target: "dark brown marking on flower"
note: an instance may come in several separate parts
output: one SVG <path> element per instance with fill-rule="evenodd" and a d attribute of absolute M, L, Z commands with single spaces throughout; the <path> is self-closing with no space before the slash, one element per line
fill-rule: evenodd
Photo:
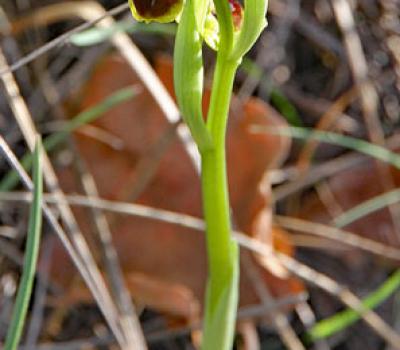
<path fill-rule="evenodd" d="M 180 2 L 180 0 L 133 0 L 137 11 L 139 15 L 145 18 L 155 18 L 163 16 L 167 14 L 171 8 L 171 7 Z"/>

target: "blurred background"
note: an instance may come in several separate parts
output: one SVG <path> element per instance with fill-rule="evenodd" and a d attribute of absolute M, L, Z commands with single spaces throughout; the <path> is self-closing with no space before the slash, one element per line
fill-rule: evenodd
<path fill-rule="evenodd" d="M 49 223 L 44 224 L 38 269 L 21 347 L 27 349 L 196 349 L 200 342 L 201 313 L 207 270 L 205 255 L 197 153 L 174 103 L 172 59 L 176 24 L 135 23 L 124 0 L 59 1 L 55 0 L 1 0 L 0 11 L 0 135 L 30 175 L 30 155 L 37 132 L 42 135 L 48 156 L 43 163 L 46 200 L 80 266 L 76 267 Z M 400 146 L 400 0 L 269 0 L 268 26 L 241 64 L 235 81 L 227 138 L 229 182 L 233 225 L 241 245 L 241 293 L 235 349 L 336 349 L 400 349 L 400 274 L 397 270 L 400 259 L 400 160 L 397 151 Z M 0 157 L 0 341 L 6 336 L 22 268 L 29 211 L 30 196 L 16 173 L 12 172 L 6 157 Z M 207 110 L 215 58 L 214 51 L 204 46 L 205 87 L 203 108 Z"/>

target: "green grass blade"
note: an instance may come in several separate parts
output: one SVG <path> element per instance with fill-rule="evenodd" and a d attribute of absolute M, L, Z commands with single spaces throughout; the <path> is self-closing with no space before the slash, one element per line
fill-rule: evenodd
<path fill-rule="evenodd" d="M 115 34 L 120 32 L 133 33 L 142 32 L 140 33 L 158 34 L 163 35 L 174 36 L 176 32 L 176 25 L 174 24 L 148 23 L 149 24 L 139 23 L 132 23 L 132 21 L 122 21 L 114 24 L 113 26 L 105 28 L 95 27 L 79 33 L 77 33 L 71 36 L 70 41 L 74 45 L 83 47 L 88 46 L 95 45 L 105 41 L 111 38 Z"/>
<path fill-rule="evenodd" d="M 135 89 L 131 87 L 127 87 L 117 91 L 98 104 L 84 111 L 66 123 L 63 130 L 55 133 L 45 138 L 43 142 L 43 146 L 48 153 L 53 150 L 66 139 L 69 134 L 80 127 L 97 119 L 112 108 L 128 100 L 136 95 Z M 0 181 L 0 192 L 4 192 L 12 190 L 19 182 L 19 176 L 15 171 L 11 171 Z M 29 153 L 22 158 L 21 163 L 28 172 L 32 166 L 32 155 Z"/>
<path fill-rule="evenodd" d="M 41 144 L 39 140 L 36 145 L 33 157 L 33 180 L 34 184 L 33 199 L 31 207 L 27 237 L 26 250 L 22 275 L 13 311 L 10 327 L 7 333 L 4 350 L 12 350 L 16 349 L 20 340 L 32 291 L 33 284 L 38 256 L 39 251 L 42 220 L 42 212 L 41 208 L 43 187 L 42 182 L 41 155 Z"/>
<path fill-rule="evenodd" d="M 387 206 L 400 202 L 400 189 L 395 189 L 372 198 L 368 200 L 363 202 L 338 216 L 333 220 L 333 224 L 337 227 L 342 227 L 346 226 L 355 221 L 365 216 L 381 209 Z"/>
<path fill-rule="evenodd" d="M 272 104 L 285 118 L 290 125 L 298 127 L 303 125 L 303 124 L 296 108 L 283 93 L 278 87 L 272 87 L 270 94 L 270 100 Z"/>
<path fill-rule="evenodd" d="M 269 91 L 269 97 L 272 104 L 279 112 L 287 120 L 290 125 L 298 127 L 303 126 L 303 124 L 296 108 L 278 87 L 274 86 L 273 84 L 264 73 L 257 63 L 250 59 L 246 57 L 244 57 L 239 68 L 254 79 L 259 81 L 261 86 L 267 91 Z"/>
<path fill-rule="evenodd" d="M 346 310 L 338 313 L 333 316 L 318 322 L 310 331 L 307 335 L 309 340 L 314 341 L 320 339 L 326 338 L 345 329 L 360 319 L 360 315 L 355 311 L 347 308 Z M 364 299 L 362 303 L 365 308 L 370 309 L 376 308 L 400 287 L 400 270 L 398 270 L 383 283 L 379 288 Z"/>
<path fill-rule="evenodd" d="M 344 147 L 354 150 L 374 158 L 388 163 L 399 169 L 400 169 L 400 156 L 397 154 L 385 148 L 357 138 L 346 136 L 331 132 L 320 131 L 307 128 L 296 127 L 274 128 L 261 128 L 256 126 L 252 129 L 256 132 L 262 131 L 271 133 L 284 135 L 295 138 L 307 140 L 310 139 L 316 140 L 320 142 L 327 143 Z"/>
<path fill-rule="evenodd" d="M 318 141 L 337 145 L 345 147 L 383 161 L 389 163 L 400 170 L 400 156 L 390 150 L 363 140 L 334 133 L 302 128 L 290 127 L 277 131 L 273 130 L 272 133 L 280 133 L 300 139 L 313 139 Z M 377 196 L 358 205 L 334 219 L 333 224 L 338 227 L 343 227 L 359 219 L 364 216 L 376 211 L 386 206 L 400 201 L 400 190 L 396 189 L 378 196 Z"/>

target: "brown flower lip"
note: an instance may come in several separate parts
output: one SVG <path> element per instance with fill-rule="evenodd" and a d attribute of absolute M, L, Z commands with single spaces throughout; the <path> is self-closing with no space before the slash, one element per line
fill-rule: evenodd
<path fill-rule="evenodd" d="M 133 2 L 139 15 L 145 18 L 155 18 L 163 16 L 169 12 L 172 7 L 180 2 L 179 0 L 133 0 Z"/>

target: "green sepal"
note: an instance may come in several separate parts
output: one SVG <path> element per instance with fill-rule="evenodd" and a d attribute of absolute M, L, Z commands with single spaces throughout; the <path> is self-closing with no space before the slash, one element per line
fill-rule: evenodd
<path fill-rule="evenodd" d="M 266 16 L 268 5 L 268 0 L 245 0 L 244 11 L 244 16 L 242 25 L 240 30 L 236 37 L 234 45 L 231 53 L 230 58 L 234 60 L 239 60 L 248 52 L 260 35 L 263 30 L 267 25 Z"/>
<path fill-rule="evenodd" d="M 206 19 L 210 11 L 210 7 L 211 3 L 210 0 L 193 0 L 193 4 L 195 16 L 196 26 L 198 31 L 202 34 L 203 34 L 203 29 L 205 25 Z"/>
<path fill-rule="evenodd" d="M 201 35 L 208 46 L 212 49 L 216 51 L 218 50 L 219 38 L 219 27 L 217 19 L 213 13 L 214 8 L 213 3 L 209 0 L 194 0 L 194 10 L 197 30 Z"/>
<path fill-rule="evenodd" d="M 207 15 L 204 23 L 204 27 L 202 33 L 203 38 L 208 46 L 215 51 L 218 51 L 219 43 L 219 25 L 217 20 L 215 16 L 210 11 Z"/>
<path fill-rule="evenodd" d="M 184 120 L 190 129 L 193 137 L 200 151 L 204 151 L 213 147 L 211 136 L 207 128 L 203 117 L 202 108 L 203 76 L 202 41 L 201 35 L 197 29 L 194 8 L 194 0 L 187 0 L 186 4 L 182 13 L 176 36 L 174 56 L 174 84 L 177 101 L 181 111 Z"/>

